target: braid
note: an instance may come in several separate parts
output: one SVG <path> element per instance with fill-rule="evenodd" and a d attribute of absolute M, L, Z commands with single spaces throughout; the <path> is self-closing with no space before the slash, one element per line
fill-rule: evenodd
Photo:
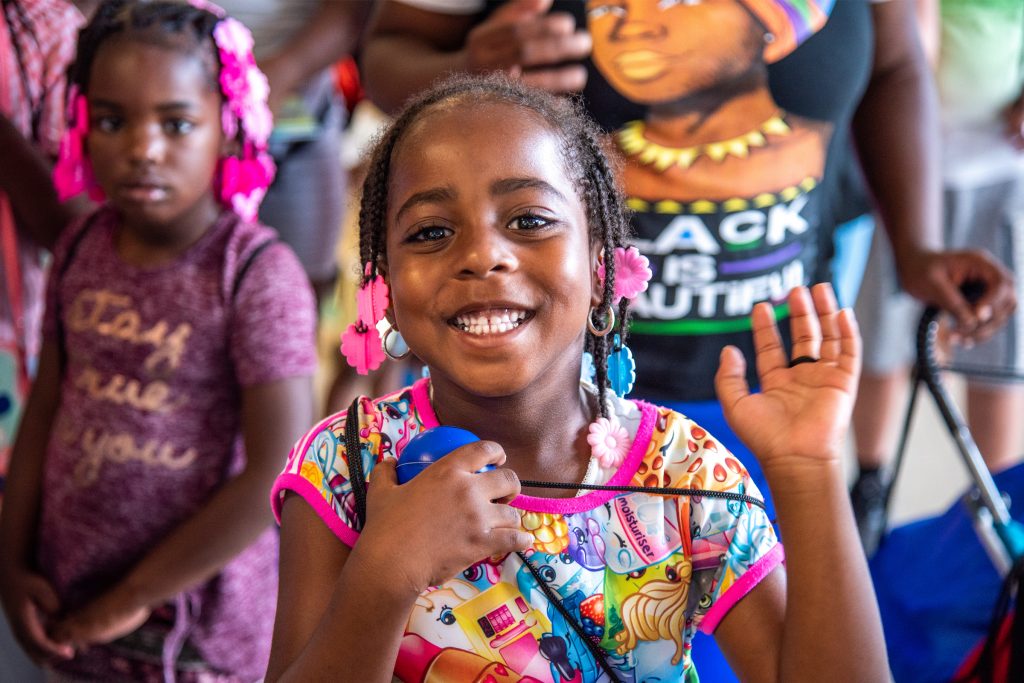
<path fill-rule="evenodd" d="M 100 47 L 110 38 L 117 35 L 126 35 L 191 52 L 206 47 L 201 58 L 208 63 L 211 86 L 218 88 L 219 63 L 212 37 L 214 28 L 220 18 L 210 12 L 187 3 L 170 0 L 155 0 L 151 2 L 136 0 L 106 0 L 98 8 L 93 18 L 79 33 L 76 58 L 69 70 L 69 80 L 84 93 L 88 92 L 91 68 Z"/>
<path fill-rule="evenodd" d="M 406 104 L 405 109 L 376 141 L 370 153 L 367 175 L 363 185 L 359 222 L 360 256 L 364 272 L 368 264 L 371 275 L 375 275 L 378 265 L 386 262 L 385 244 L 386 220 L 391 162 L 396 148 L 412 125 L 433 108 L 447 106 L 470 106 L 486 103 L 504 103 L 525 108 L 536 113 L 560 139 L 566 173 L 572 178 L 586 210 L 591 240 L 602 244 L 605 275 L 600 310 L 596 311 L 599 327 L 606 325 L 605 315 L 613 309 L 615 273 L 614 250 L 627 245 L 630 232 L 623 198 L 616 181 L 616 172 L 602 150 L 600 129 L 585 113 L 579 100 L 555 96 L 526 86 L 503 75 L 486 76 L 455 75 L 437 84 Z M 608 388 L 607 358 L 611 350 L 611 336 L 597 337 L 587 331 L 583 346 L 594 358 L 600 415 L 607 417 L 606 399 Z M 624 342 L 628 321 L 628 301 L 624 300 L 618 305 L 616 328 Z"/>

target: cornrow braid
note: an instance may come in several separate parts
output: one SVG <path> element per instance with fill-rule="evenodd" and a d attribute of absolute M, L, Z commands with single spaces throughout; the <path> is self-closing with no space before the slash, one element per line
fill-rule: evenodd
<path fill-rule="evenodd" d="M 409 101 L 394 121 L 377 139 L 371 149 L 359 216 L 360 259 L 363 265 L 363 283 L 374 277 L 386 261 L 385 238 L 391 163 L 398 146 L 410 128 L 432 109 L 448 106 L 472 106 L 482 104 L 507 104 L 534 111 L 560 140 L 565 170 L 571 177 L 584 206 L 592 243 L 601 243 L 605 274 L 600 308 L 590 313 L 596 327 L 603 328 L 609 323 L 605 317 L 613 308 L 615 274 L 614 249 L 628 245 L 630 230 L 623 197 L 616 181 L 616 170 L 602 151 L 600 128 L 586 115 L 579 99 L 560 97 L 530 88 L 502 74 L 482 76 L 461 74 L 447 78 Z M 588 332 L 583 346 L 594 358 L 600 415 L 607 417 L 608 372 L 607 361 L 612 345 L 610 336 L 598 337 Z M 628 324 L 628 302 L 624 300 L 619 305 L 616 317 L 616 328 L 623 341 Z"/>
<path fill-rule="evenodd" d="M 88 93 L 91 68 L 100 47 L 110 38 L 120 35 L 134 36 L 146 41 L 182 49 L 199 55 L 207 65 L 211 87 L 218 89 L 219 63 L 213 38 L 213 30 L 220 18 L 206 10 L 187 3 L 170 0 L 156 0 L 149 2 L 137 0 L 107 0 L 99 6 L 91 21 L 79 32 L 76 57 L 69 70 L 69 82 L 78 86 L 82 93 Z"/>

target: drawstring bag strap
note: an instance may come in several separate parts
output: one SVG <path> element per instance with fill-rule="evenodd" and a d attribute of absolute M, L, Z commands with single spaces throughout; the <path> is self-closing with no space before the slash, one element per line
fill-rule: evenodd
<path fill-rule="evenodd" d="M 197 622 L 200 610 L 200 599 L 198 595 L 187 591 L 175 595 L 175 618 L 173 627 L 164 640 L 162 651 L 163 677 L 165 683 L 175 683 L 176 677 L 176 663 L 191 631 Z"/>
<path fill-rule="evenodd" d="M 349 478 L 355 502 L 355 513 L 360 530 L 364 525 L 366 520 L 366 482 L 362 459 L 362 452 L 359 434 L 360 423 L 359 416 L 359 408 L 360 398 L 356 397 L 347 412 L 345 431 L 346 458 L 348 463 L 349 473 Z"/>

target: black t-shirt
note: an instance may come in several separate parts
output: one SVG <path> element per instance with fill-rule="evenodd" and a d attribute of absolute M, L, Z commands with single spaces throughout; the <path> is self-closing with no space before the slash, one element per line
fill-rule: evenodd
<path fill-rule="evenodd" d="M 793 286 L 829 280 L 834 226 L 862 212 L 866 206 L 850 146 L 849 122 L 868 81 L 873 53 L 873 34 L 868 0 L 837 0 L 825 25 L 780 60 L 771 45 L 797 24 L 793 12 L 805 3 L 781 0 L 778 4 L 792 20 L 789 24 L 742 0 L 714 5 L 715 15 L 687 14 L 684 4 L 662 11 L 660 3 L 616 5 L 587 16 L 580 0 L 555 0 L 553 9 L 572 12 L 590 31 L 595 45 L 583 98 L 591 115 L 610 133 L 626 162 L 623 178 L 639 249 L 650 259 L 654 276 L 647 291 L 633 301 L 633 324 L 629 343 L 637 360 L 636 395 L 664 401 L 711 399 L 720 350 L 726 344 L 736 345 L 752 360 L 750 312 L 758 301 L 772 301 L 780 321 L 787 315 L 785 296 Z M 754 364 L 750 362 L 749 379 L 754 384 Z M 489 1 L 486 13 L 502 3 Z M 730 131 L 723 137 L 714 137 L 714 131 Z M 699 15 L 707 25 L 695 25 Z"/>

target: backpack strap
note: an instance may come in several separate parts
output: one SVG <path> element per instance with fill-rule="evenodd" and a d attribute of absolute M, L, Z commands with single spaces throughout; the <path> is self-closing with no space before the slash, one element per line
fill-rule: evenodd
<path fill-rule="evenodd" d="M 100 211 L 96 210 L 88 217 L 82 227 L 72 238 L 60 267 L 55 274 L 56 298 L 56 332 L 61 376 L 65 372 L 67 365 L 67 351 L 61 301 L 61 288 L 65 276 L 86 234 L 93 226 Z"/>
<path fill-rule="evenodd" d="M 366 518 L 366 481 L 362 463 L 361 444 L 359 434 L 359 410 L 360 398 L 356 397 L 347 412 L 345 431 L 346 458 L 348 463 L 349 479 L 355 501 L 355 513 L 360 529 L 364 526 Z"/>
<path fill-rule="evenodd" d="M 255 260 L 268 248 L 280 241 L 277 237 L 271 237 L 261 243 L 251 251 L 236 273 L 232 288 L 231 297 L 232 306 L 236 297 L 241 286 L 243 279 Z"/>

